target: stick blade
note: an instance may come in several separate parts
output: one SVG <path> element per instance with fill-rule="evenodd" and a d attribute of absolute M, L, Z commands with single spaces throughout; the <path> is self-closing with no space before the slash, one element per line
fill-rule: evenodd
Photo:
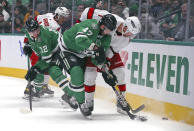
<path fill-rule="evenodd" d="M 137 113 L 141 111 L 145 108 L 145 105 L 143 104 L 136 109 L 135 110 L 131 109 L 132 113 Z"/>

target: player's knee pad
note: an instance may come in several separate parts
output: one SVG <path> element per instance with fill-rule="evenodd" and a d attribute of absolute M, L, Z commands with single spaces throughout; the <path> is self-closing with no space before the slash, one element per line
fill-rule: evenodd
<path fill-rule="evenodd" d="M 84 84 L 90 86 L 95 85 L 95 83 L 97 75 L 97 71 L 96 67 L 86 67 L 85 73 L 84 76 L 85 77 L 84 80 Z"/>
<path fill-rule="evenodd" d="M 124 68 L 120 67 L 121 68 L 116 68 L 112 70 L 117 79 L 118 83 L 118 85 L 126 84 L 125 83 L 125 75 Z"/>

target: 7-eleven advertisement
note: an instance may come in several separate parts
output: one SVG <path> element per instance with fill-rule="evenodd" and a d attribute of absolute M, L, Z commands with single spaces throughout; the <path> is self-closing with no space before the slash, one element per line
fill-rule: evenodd
<path fill-rule="evenodd" d="M 194 46 L 180 46 L 176 45 L 154 44 L 132 43 L 120 53 L 125 63 L 125 67 L 127 87 L 127 92 L 131 93 L 162 101 L 171 103 L 187 107 L 194 109 L 194 55 L 193 50 L 194 52 Z"/>

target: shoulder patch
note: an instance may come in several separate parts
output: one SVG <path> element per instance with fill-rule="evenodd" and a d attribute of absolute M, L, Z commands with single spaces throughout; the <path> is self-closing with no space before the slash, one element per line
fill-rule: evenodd
<path fill-rule="evenodd" d="M 93 30 L 94 28 L 96 30 L 98 27 L 98 25 L 93 23 L 91 26 Z"/>

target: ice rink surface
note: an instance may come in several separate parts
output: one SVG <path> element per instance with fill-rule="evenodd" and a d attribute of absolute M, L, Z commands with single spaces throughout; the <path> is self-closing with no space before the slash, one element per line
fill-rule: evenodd
<path fill-rule="evenodd" d="M 55 92 L 55 96 L 52 98 L 43 98 L 37 102 L 33 102 L 33 111 L 30 113 L 23 113 L 23 110 L 29 110 L 29 105 L 28 101 L 22 99 L 24 89 L 27 83 L 24 79 L 20 79 L 11 77 L 0 76 L 0 130 L 3 131 L 57 131 L 71 131 L 75 130 L 88 131 L 146 131 L 194 131 L 194 126 L 193 126 L 170 120 L 164 120 L 163 121 L 161 117 L 148 113 L 143 112 L 139 114 L 149 117 L 147 122 L 142 122 L 130 120 L 128 116 L 123 115 L 116 113 L 116 108 L 114 103 L 111 103 L 106 100 L 99 99 L 95 99 L 95 108 L 93 113 L 92 120 L 88 120 L 84 118 L 81 114 L 79 110 L 75 111 L 71 111 L 62 107 L 59 101 L 60 97 L 63 93 L 59 88 L 51 87 Z M 113 93 L 109 95 L 114 95 Z"/>

